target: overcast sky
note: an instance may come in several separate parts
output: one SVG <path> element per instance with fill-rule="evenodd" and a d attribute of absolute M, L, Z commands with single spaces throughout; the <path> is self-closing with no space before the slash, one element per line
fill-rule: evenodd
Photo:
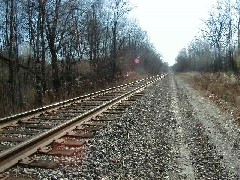
<path fill-rule="evenodd" d="M 173 65 L 175 61 L 177 55 L 180 50 L 188 45 L 194 38 L 197 34 L 202 23 L 202 20 L 207 18 L 210 10 L 216 0 L 129 0 L 135 7 L 132 11 L 130 15 L 137 19 L 143 29 L 147 31 L 149 36 L 157 51 L 163 55 L 164 61 L 169 63 L 169 65 Z"/>

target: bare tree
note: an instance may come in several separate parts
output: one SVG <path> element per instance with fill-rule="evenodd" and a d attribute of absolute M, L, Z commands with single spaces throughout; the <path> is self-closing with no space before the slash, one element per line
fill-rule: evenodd
<path fill-rule="evenodd" d="M 131 8 L 128 0 L 33 0 L 0 0 L 0 58 L 1 62 L 0 69 L 0 93 L 5 94 L 0 97 L 0 106 L 3 107 L 0 111 L 1 116 L 29 108 L 41 106 L 47 103 L 77 95 L 88 87 L 92 89 L 96 87 L 103 87 L 111 82 L 121 75 L 129 71 L 134 71 L 154 73 L 158 73 L 162 65 L 162 58 L 154 49 L 150 43 L 146 33 L 141 29 L 137 22 L 132 22 L 127 15 Z M 88 65 L 89 62 L 94 62 L 92 68 L 86 73 L 84 73 L 85 69 L 81 67 L 84 63 Z M 134 63 L 134 59 L 139 57 L 140 63 Z"/>
<path fill-rule="evenodd" d="M 6 32 L 5 38 L 6 36 L 6 44 L 8 52 L 8 58 L 10 59 L 9 64 L 9 77 L 8 81 L 9 85 L 9 92 L 11 95 L 11 101 L 13 105 L 15 102 L 15 83 L 16 85 L 15 78 L 16 80 L 14 69 L 15 71 L 15 62 L 17 57 L 17 53 L 19 52 L 16 52 L 17 48 L 17 42 L 16 22 L 16 4 L 15 0 L 9 0 L 11 1 L 6 0 L 5 2 L 6 4 L 6 26 L 5 24 Z"/>
<path fill-rule="evenodd" d="M 47 31 L 46 31 L 49 48 L 51 55 L 52 74 L 53 82 L 53 86 L 54 90 L 58 95 L 59 93 L 60 83 L 58 70 L 58 66 L 57 49 L 55 44 L 56 42 L 57 31 L 59 18 L 60 11 L 61 5 L 61 0 L 54 0 L 56 1 L 49 2 L 49 6 L 50 6 L 46 15 L 47 29 Z"/>
<path fill-rule="evenodd" d="M 117 34 L 119 22 L 120 22 L 122 17 L 128 13 L 131 9 L 128 5 L 129 4 L 127 0 L 114 0 L 111 5 L 112 17 L 112 24 L 111 28 L 112 32 L 112 47 L 111 51 L 112 63 L 112 69 L 113 75 L 116 71 L 116 66 L 117 48 Z"/>

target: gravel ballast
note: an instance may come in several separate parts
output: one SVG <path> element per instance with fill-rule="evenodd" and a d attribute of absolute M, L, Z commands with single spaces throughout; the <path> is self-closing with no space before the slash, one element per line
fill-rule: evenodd
<path fill-rule="evenodd" d="M 97 134 L 94 141 L 94 145 L 96 148 L 88 162 L 89 166 L 87 166 L 91 176 L 95 178 L 112 179 L 120 178 L 121 179 L 226 179 L 238 179 L 240 170 L 239 167 L 239 130 L 233 123 L 233 119 L 228 115 L 221 112 L 211 103 L 196 94 L 197 93 L 181 80 L 170 75 L 149 90 L 147 94 L 134 106 L 127 111 L 122 117 L 105 129 Z"/>
<path fill-rule="evenodd" d="M 240 179 L 240 146 L 239 142 L 240 134 L 239 128 L 234 124 L 231 116 L 222 112 L 212 103 L 197 95 L 196 91 L 189 87 L 185 82 L 171 74 L 170 74 L 150 88 L 144 96 L 115 121 L 108 123 L 107 127 L 97 132 L 93 140 L 89 141 L 88 146 L 90 151 L 88 159 L 84 161 L 81 166 L 68 168 L 63 167 L 59 169 L 43 171 L 36 170 L 37 176 L 41 179 L 47 178 L 54 174 L 54 179 L 177 179 L 187 179 L 191 180 L 196 179 Z M 28 171 L 36 171 L 32 169 Z"/>

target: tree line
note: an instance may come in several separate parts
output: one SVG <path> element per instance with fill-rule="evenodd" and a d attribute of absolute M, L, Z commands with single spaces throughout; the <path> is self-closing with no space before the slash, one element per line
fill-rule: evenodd
<path fill-rule="evenodd" d="M 150 42 L 146 32 L 142 30 L 136 20 L 129 18 L 129 12 L 133 9 L 128 0 L 21 0 L 0 0 L 0 7 L 0 96 L 0 117 L 19 111 L 43 105 L 58 100 L 75 96 L 88 87 L 93 87 L 97 84 L 100 86 L 114 81 L 128 71 L 143 71 L 149 73 L 159 73 L 166 65 L 163 63 L 161 55 L 157 53 Z M 138 58 L 137 63 L 133 60 Z"/>
<path fill-rule="evenodd" d="M 233 73 L 233 74 L 237 74 L 240 68 L 240 0 L 218 0 L 216 5 L 212 9 L 209 15 L 208 19 L 204 20 L 204 26 L 201 30 L 200 35 L 196 36 L 194 40 L 189 44 L 187 48 L 183 48 L 179 53 L 176 59 L 176 64 L 172 67 L 177 71 L 209 71 L 207 72 L 229 71 Z"/>

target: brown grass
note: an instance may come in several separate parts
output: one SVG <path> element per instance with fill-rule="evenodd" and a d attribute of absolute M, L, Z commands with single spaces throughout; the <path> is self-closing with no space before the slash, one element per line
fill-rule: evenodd
<path fill-rule="evenodd" d="M 115 81 L 110 82 L 110 83 L 101 79 L 82 79 L 78 81 L 82 83 L 80 83 L 74 86 L 73 85 L 69 92 L 66 88 L 62 88 L 58 96 L 52 91 L 48 91 L 44 94 L 43 99 L 43 106 L 44 106 L 57 102 L 76 97 L 82 95 L 98 91 L 104 89 L 132 82 L 149 76 L 151 75 L 146 74 L 142 74 L 135 72 L 129 72 L 120 76 L 116 77 Z M 35 93 L 37 93 L 32 89 L 28 89 L 28 93 L 26 93 L 24 106 L 21 108 L 13 107 L 9 107 L 7 112 L 1 110 L 5 108 L 1 102 L 0 104 L 0 118 L 7 116 L 36 108 L 40 107 L 34 104 Z M 2 97 L 0 95 L 0 101 Z M 1 91 L 0 94 L 2 93 Z"/>
<path fill-rule="evenodd" d="M 233 76 L 229 75 L 225 73 L 182 73 L 178 75 L 189 83 L 192 87 L 200 92 L 200 94 L 208 98 L 215 103 L 225 111 L 226 111 L 234 116 L 239 124 L 240 124 L 240 77 L 237 78 Z"/>

